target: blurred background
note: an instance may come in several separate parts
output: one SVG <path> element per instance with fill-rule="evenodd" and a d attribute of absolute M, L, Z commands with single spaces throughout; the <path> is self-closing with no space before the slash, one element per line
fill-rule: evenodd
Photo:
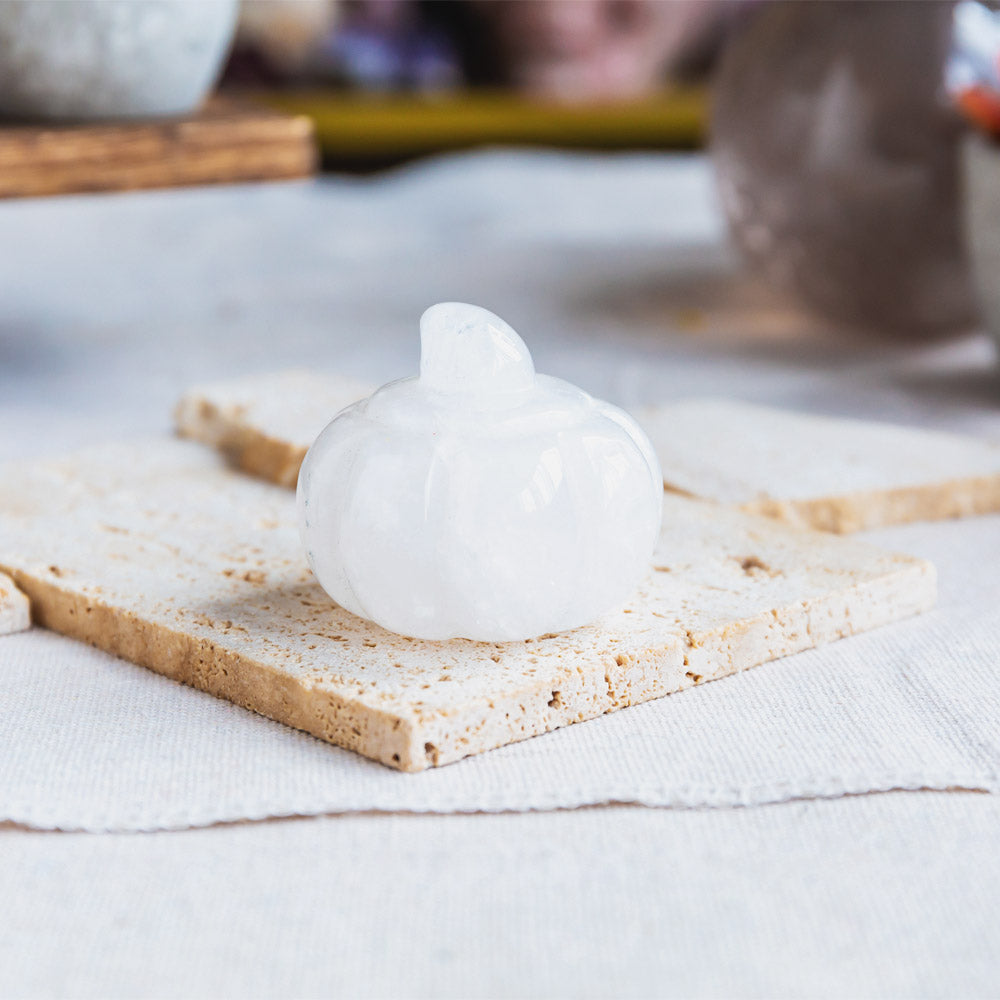
<path fill-rule="evenodd" d="M 222 89 L 255 93 L 274 106 L 311 116 L 327 169 L 371 170 L 430 153 L 484 144 L 540 145 L 596 149 L 692 149 L 711 141 L 722 202 L 736 246 L 763 277 L 835 323 L 918 339 L 965 330 L 977 319 L 960 198 L 959 134 L 971 118 L 990 132 L 989 106 L 996 91 L 998 34 L 988 8 L 975 3 L 761 2 L 742 0 L 244 0 Z M 994 281 L 986 280 L 982 298 L 992 298 Z"/>
<path fill-rule="evenodd" d="M 488 142 L 521 143 L 598 148 L 688 148 L 699 145 L 705 136 L 706 84 L 731 20 L 740 11 L 738 2 L 615 0 L 243 0 L 233 52 L 223 76 L 223 89 L 268 92 L 280 106 L 305 110 L 315 119 L 326 166 L 367 169 L 421 154 Z"/>
<path fill-rule="evenodd" d="M 9 354 L 32 328 L 54 337 L 64 314 L 79 328 L 155 329 L 170 338 L 200 328 L 196 347 L 156 356 L 176 387 L 201 371 L 319 361 L 372 379 L 411 371 L 411 357 L 385 373 L 351 336 L 350 325 L 367 324 L 374 343 L 403 344 L 420 312 L 434 298 L 477 298 L 514 322 L 544 324 L 603 349 L 614 331 L 645 349 L 656 336 L 664 370 L 694 342 L 737 367 L 754 338 L 779 345 L 770 359 L 822 368 L 831 362 L 814 336 L 841 338 L 838 358 L 860 359 L 977 335 L 976 366 L 1000 323 L 1000 146 L 1000 30 L 992 7 L 970 0 L 812 0 L 6 0 L 0 4 L 0 196 L 17 202 L 18 247 L 0 270 Z M 142 204 L 105 192 L 188 186 L 217 193 Z M 243 182 L 308 178 L 324 176 L 312 193 L 267 195 Z M 572 312 L 565 304 L 584 285 L 593 308 Z M 625 388 L 588 386 L 619 399 Z"/>

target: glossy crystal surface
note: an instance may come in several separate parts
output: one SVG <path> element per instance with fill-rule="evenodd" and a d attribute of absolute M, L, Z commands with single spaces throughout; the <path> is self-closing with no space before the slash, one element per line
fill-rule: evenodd
<path fill-rule="evenodd" d="M 529 352 L 520 337 L 501 319 L 475 306 L 447 302 L 430 308 L 421 319 L 421 375 L 388 385 L 338 414 L 313 444 L 302 467 L 298 489 L 301 530 L 310 563 L 321 585 L 341 606 L 394 632 L 426 639 L 465 638 L 486 641 L 525 639 L 586 624 L 625 601 L 647 569 L 660 525 L 663 477 L 646 435 L 629 415 L 564 381 L 535 373 Z"/>

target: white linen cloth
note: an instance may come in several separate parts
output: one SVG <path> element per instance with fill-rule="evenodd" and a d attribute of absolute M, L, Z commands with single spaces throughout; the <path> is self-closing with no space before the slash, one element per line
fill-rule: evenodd
<path fill-rule="evenodd" d="M 168 428 L 170 405 L 186 384 L 238 371 L 314 363 L 382 382 L 415 368 L 419 311 L 434 299 L 471 299 L 507 314 L 531 345 L 539 366 L 625 405 L 707 391 L 834 412 L 867 413 L 999 436 L 1000 412 L 984 403 L 989 352 L 976 337 L 944 348 L 864 345 L 807 335 L 799 342 L 772 337 L 803 318 L 732 273 L 705 165 L 699 159 L 594 158 L 498 153 L 473 155 L 410 169 L 387 179 L 17 203 L 0 208 L 20 253 L 7 264 L 3 294 L 10 322 L 0 336 L 9 357 L 0 387 L 3 457 L 60 450 L 149 428 Z M 996 678 L 1000 623 L 1000 517 L 880 531 L 876 541 L 933 559 L 941 573 L 941 605 L 931 614 L 759 668 L 751 672 L 421 775 L 401 775 L 78 644 L 36 630 L 0 643 L 0 818 L 40 828 L 152 831 L 245 819 L 352 810 L 458 811 L 543 809 L 615 802 L 668 806 L 733 805 L 906 788 L 996 789 L 1000 764 L 1000 685 Z"/>
<path fill-rule="evenodd" d="M 354 816 L 216 827 L 173 834 L 96 836 L 0 830 L 0 923 L 0 995 L 23 997 L 311 997 L 386 998 L 821 997 L 995 997 L 997 982 L 1000 796 L 925 793 L 860 797 L 749 809 L 697 811 L 618 808 L 486 816 Z"/>
<path fill-rule="evenodd" d="M 1000 582 L 981 557 L 984 551 L 1000 551 L 1000 516 L 976 520 L 899 528 L 878 533 L 890 546 L 932 558 L 941 573 L 941 604 L 931 613 L 756 668 L 752 671 L 420 774 L 402 774 L 65 638 L 37 631 L 3 639 L 0 693 L 0 816 L 38 829 L 157 830 L 266 817 L 371 810 L 430 812 L 548 809 L 616 802 L 685 807 L 756 804 L 802 798 L 915 788 L 1000 790 L 1000 691 L 995 654 L 1000 647 Z"/>

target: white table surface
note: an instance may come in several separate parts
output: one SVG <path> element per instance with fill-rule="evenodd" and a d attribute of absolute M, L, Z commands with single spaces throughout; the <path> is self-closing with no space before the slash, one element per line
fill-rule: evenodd
<path fill-rule="evenodd" d="M 739 809 L 670 809 L 617 806 L 503 815 L 359 814 L 218 825 L 196 830 L 137 834 L 57 833 L 0 823 L 0 996 L 991 996 L 1000 982 L 1000 800 L 983 793 L 910 791 L 801 801 Z M 0 458 L 62 452 L 84 444 L 168 429 L 172 401 L 191 382 L 252 371 L 311 364 L 380 382 L 415 370 L 419 312 L 436 299 L 472 300 L 500 312 L 529 340 L 538 367 L 627 406 L 678 395 L 719 394 L 801 408 L 964 430 L 1000 441 L 1000 385 L 992 347 L 981 334 L 923 347 L 830 337 L 810 319 L 741 276 L 726 251 L 706 165 L 699 158 L 571 157 L 539 153 L 482 153 L 425 164 L 373 179 L 0 203 Z M 964 649 L 954 660 L 956 690 L 961 690 L 964 655 L 1000 665 L 1000 649 Z M 983 552 L 982 574 L 1000 552 Z"/>

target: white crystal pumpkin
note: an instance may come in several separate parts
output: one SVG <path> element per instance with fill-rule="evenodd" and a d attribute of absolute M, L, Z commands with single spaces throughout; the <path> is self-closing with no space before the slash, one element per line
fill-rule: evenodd
<path fill-rule="evenodd" d="M 421 375 L 389 384 L 338 414 L 310 447 L 297 483 L 301 533 L 313 571 L 325 591 L 344 608 L 393 632 L 426 639 L 518 640 L 584 625 L 624 602 L 647 570 L 660 525 L 663 485 L 657 459 L 644 433 L 627 414 L 562 380 L 536 374 L 526 345 L 507 324 L 481 307 L 444 302 L 427 310 L 421 319 Z"/>

